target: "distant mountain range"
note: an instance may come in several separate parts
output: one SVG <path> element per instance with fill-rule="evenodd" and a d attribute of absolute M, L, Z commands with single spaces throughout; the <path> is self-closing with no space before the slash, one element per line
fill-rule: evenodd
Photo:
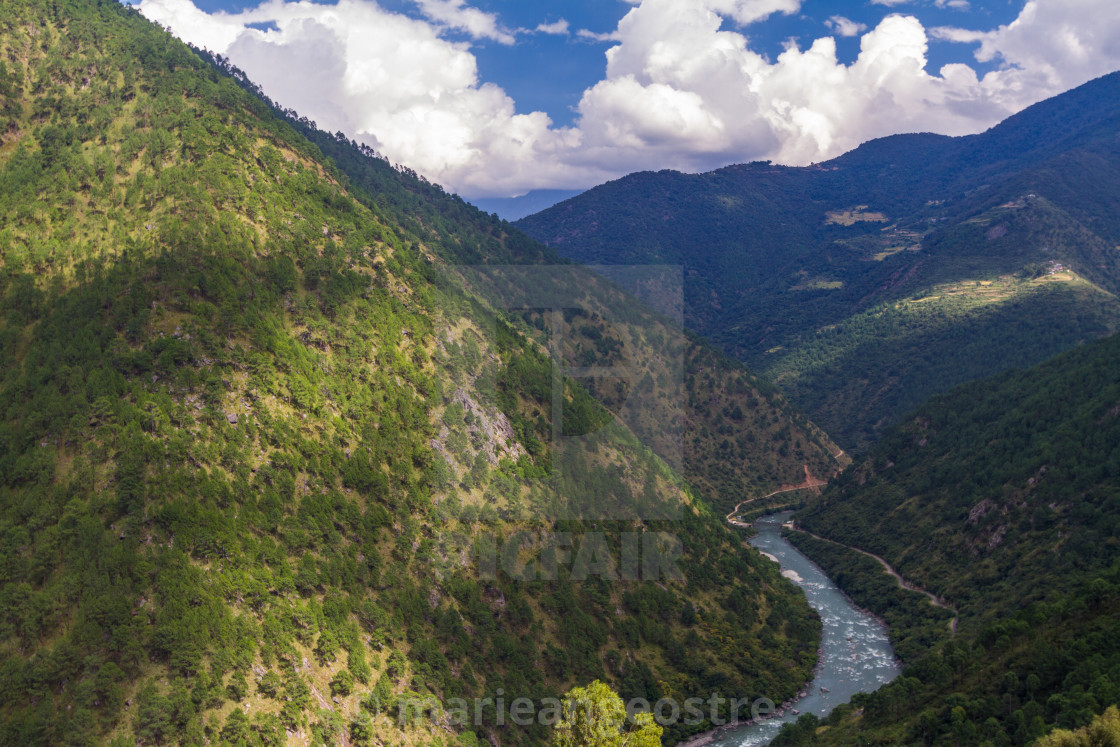
<path fill-rule="evenodd" d="M 567 199 L 581 194 L 582 190 L 533 190 L 521 196 L 506 198 L 475 198 L 468 201 L 484 212 L 496 214 L 501 218 L 510 221 L 515 221 L 543 210 Z"/>
<path fill-rule="evenodd" d="M 697 175 L 667 171 L 638 173 L 607 183 L 515 224 L 576 261 L 598 264 L 670 264 L 684 267 L 686 320 L 691 328 L 769 377 L 846 448 L 866 448 L 906 411 L 955 384 L 1015 366 L 1028 365 L 1120 327 L 1120 149 L 1120 74 L 1111 74 L 1025 110 L 981 135 L 955 138 L 926 134 L 894 136 L 874 141 L 829 162 L 798 169 L 754 162 Z"/>

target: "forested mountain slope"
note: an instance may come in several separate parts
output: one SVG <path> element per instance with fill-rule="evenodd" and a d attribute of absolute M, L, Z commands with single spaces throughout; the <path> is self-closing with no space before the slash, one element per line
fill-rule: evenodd
<path fill-rule="evenodd" d="M 790 405 L 778 389 L 680 327 L 683 310 L 681 277 L 659 277 L 659 268 L 635 272 L 627 282 L 624 269 L 617 281 L 635 291 L 648 307 L 618 298 L 615 286 L 592 273 L 579 273 L 570 284 L 584 289 L 579 318 L 566 318 L 563 334 L 571 347 L 564 362 L 586 366 L 618 364 L 618 350 L 628 350 L 627 362 L 639 368 L 664 367 L 657 377 L 671 376 L 672 385 L 638 389 L 638 402 L 651 402 L 651 408 L 632 405 L 624 412 L 618 405 L 628 399 L 612 389 L 617 381 L 586 378 L 581 381 L 661 456 L 681 468 L 692 487 L 711 504 L 727 510 L 743 499 L 766 494 L 783 485 L 801 483 L 806 467 L 816 477 L 827 478 L 850 461 L 823 431 Z M 483 213 L 405 168 L 394 167 L 367 148 L 347 140 L 344 135 L 325 133 L 294 111 L 279 108 L 238 69 L 202 50 L 198 53 L 270 106 L 331 159 L 345 175 L 355 197 L 375 211 L 424 239 L 429 249 L 452 266 L 565 264 L 569 262 L 534 240 Z M 534 336 L 545 331 L 548 321 L 535 312 L 524 314 L 522 332 Z M 612 327 L 610 308 L 615 318 L 626 320 L 622 325 L 650 332 L 639 342 Z M 668 410 L 678 412 L 681 423 L 666 423 L 654 417 Z M 590 316 L 582 314 L 582 309 L 599 309 Z"/>
<path fill-rule="evenodd" d="M 345 169 L 322 152 L 344 149 L 340 140 L 285 120 L 240 83 L 115 0 L 16 0 L 0 8 L 0 488 L 0 744 L 411 744 L 540 743 L 548 727 L 500 724 L 491 705 L 476 724 L 397 720 L 402 696 L 544 698 L 599 677 L 628 697 L 728 693 L 784 699 L 810 675 L 818 626 L 800 593 L 741 543 L 671 467 L 606 408 L 617 402 L 573 379 L 554 390 L 551 365 L 533 316 L 507 313 L 449 263 L 548 261 L 546 250 L 442 191 L 346 145 Z M 830 465 L 828 440 L 743 371 L 696 347 L 681 358 L 702 360 L 695 374 L 719 399 L 696 404 L 714 412 L 698 439 L 768 439 L 774 446 L 738 472 L 762 486 Z M 567 567 L 522 581 L 505 571 L 489 574 L 478 553 L 528 530 L 527 551 L 541 551 L 542 530 L 572 534 L 574 556 L 597 537 L 616 553 L 627 532 L 680 542 L 682 579 L 582 581 Z M 604 302 L 587 288 L 587 319 L 563 353 L 610 355 L 618 330 L 594 317 Z M 562 412 L 568 435 L 590 437 L 558 453 L 549 417 Z M 714 491 L 726 476 L 687 463 L 699 487 Z M 570 510 L 565 503 L 616 507 L 625 521 Z M 670 327 L 640 327 L 645 339 Z M 673 741 L 695 725 L 666 731 Z"/>
<path fill-rule="evenodd" d="M 857 703 L 864 715 L 836 718 L 829 743 L 848 744 L 878 738 L 878 743 L 933 744 L 1026 744 L 1052 726 L 1077 729 L 1120 698 L 1120 336 L 1082 346 L 1032 368 L 972 383 L 935 398 L 908 417 L 796 519 L 801 526 L 832 539 L 882 556 L 909 580 L 940 596 L 960 612 L 957 638 L 914 663 L 900 681 Z"/>
<path fill-rule="evenodd" d="M 895 136 L 874 141 L 832 161 L 798 169 L 753 162 L 699 175 L 668 172 L 634 174 L 596 188 L 515 224 L 577 261 L 610 264 L 678 264 L 684 266 L 687 324 L 771 379 L 845 448 L 865 448 L 908 410 L 956 384 L 1015 366 L 1031 365 L 1072 346 L 1116 330 L 1120 311 L 1115 295 L 1120 289 L 1120 176 L 1120 74 L 1112 74 L 1030 108 L 982 134 L 959 139 L 927 134 Z"/>

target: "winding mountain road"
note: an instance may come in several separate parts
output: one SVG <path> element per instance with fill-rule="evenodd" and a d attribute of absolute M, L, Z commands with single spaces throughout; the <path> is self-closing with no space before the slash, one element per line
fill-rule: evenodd
<path fill-rule="evenodd" d="M 784 486 L 765 495 L 747 499 L 740 502 L 736 505 L 732 511 L 727 514 L 726 520 L 733 525 L 740 527 L 747 527 L 751 524 L 735 520 L 733 517 L 740 511 L 741 507 L 752 502 L 766 499 L 775 495 L 802 489 L 817 488 L 827 485 L 828 480 L 823 480 L 813 477 L 807 465 L 804 465 L 806 480 L 798 485 L 791 485 Z"/>
<path fill-rule="evenodd" d="M 933 606 L 950 611 L 955 615 L 948 623 L 952 634 L 956 634 L 959 613 L 956 608 L 943 602 L 933 593 L 909 582 L 890 565 L 885 559 L 878 555 L 856 547 L 844 544 L 816 534 L 805 529 L 793 526 L 794 530 L 804 533 L 819 540 L 842 546 L 876 560 L 883 568 L 898 584 L 902 589 L 924 594 Z"/>
<path fill-rule="evenodd" d="M 955 616 L 948 622 L 951 634 L 956 635 L 959 613 L 956 608 L 944 602 L 931 592 L 908 581 L 889 564 L 885 559 L 878 555 L 853 546 L 847 545 L 819 535 L 799 527 L 793 526 L 793 530 L 805 533 L 819 540 L 838 545 L 875 559 L 902 589 L 924 594 L 933 606 L 950 611 Z M 802 484 L 782 487 L 765 495 L 740 501 L 725 518 L 731 524 L 738 527 L 750 527 L 749 523 L 740 521 L 734 518 L 744 505 L 771 497 L 778 494 L 797 490 L 824 487 L 828 480 L 821 480 L 813 477 L 807 465 L 804 465 L 806 479 Z"/>

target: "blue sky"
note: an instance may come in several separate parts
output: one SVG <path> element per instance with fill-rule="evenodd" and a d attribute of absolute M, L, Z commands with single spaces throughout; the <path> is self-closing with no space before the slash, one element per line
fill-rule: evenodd
<path fill-rule="evenodd" d="M 699 171 L 756 158 L 801 165 L 834 157 L 868 139 L 897 132 L 927 130 L 956 135 L 980 131 L 1028 105 L 1120 67 L 1120 5 L 1113 0 L 673 0 L 347 0 L 315 3 L 290 0 L 141 0 L 140 10 L 183 38 L 227 55 L 276 99 L 333 130 L 339 129 L 465 196 L 509 196 L 543 188 L 584 188 L 634 170 L 668 168 Z"/>
<path fill-rule="evenodd" d="M 511 46 L 491 42 L 479 45 L 475 51 L 483 79 L 496 81 L 517 101 L 519 111 L 544 110 L 560 124 L 573 124 L 582 92 L 602 78 L 605 64 L 604 52 L 611 44 L 538 33 Z M 802 2 L 800 13 L 788 14 L 777 13 L 745 29 L 754 50 L 776 59 L 791 39 L 808 46 L 817 37 L 836 34 L 825 22 L 837 14 L 871 28 L 897 8 L 866 3 L 830 1 Z M 567 20 L 573 30 L 582 29 L 609 34 L 632 6 L 620 0 L 572 0 L 542 3 L 507 0 L 489 0 L 475 3 L 478 8 L 497 14 L 513 27 L 535 28 L 536 24 Z M 1024 5 L 1024 1 L 990 0 L 971 3 L 967 11 L 915 3 L 904 9 L 918 17 L 927 26 L 954 26 L 988 29 L 1013 21 Z M 928 69 L 935 71 L 948 62 L 967 62 L 983 73 L 993 69 L 996 63 L 979 64 L 973 57 L 973 45 L 934 40 L 930 48 Z M 838 38 L 839 61 L 850 64 L 859 53 L 859 36 Z M 414 2 L 395 0 L 382 5 L 419 16 Z M 734 31 L 738 24 L 728 20 L 723 26 Z"/>

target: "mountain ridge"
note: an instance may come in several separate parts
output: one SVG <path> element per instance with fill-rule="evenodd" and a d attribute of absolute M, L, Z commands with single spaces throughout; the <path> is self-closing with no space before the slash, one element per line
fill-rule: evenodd
<path fill-rule="evenodd" d="M 997 315 L 1019 303 L 1010 319 L 1032 318 L 1061 327 L 1067 345 L 1117 329 L 1117 258 L 1108 248 L 1120 243 L 1116 211 L 1120 74 L 1114 73 L 1028 109 L 981 134 L 957 138 L 926 134 L 893 136 L 873 141 L 833 160 L 808 167 L 785 167 L 762 162 L 737 165 L 701 175 L 646 171 L 611 182 L 515 224 L 577 261 L 604 264 L 674 263 L 684 267 L 688 326 L 774 381 L 846 448 L 865 448 L 895 419 L 936 391 L 944 391 L 961 380 L 908 366 L 923 355 L 953 358 L 962 338 L 979 345 L 996 334 L 1015 342 L 1009 365 L 1032 365 L 1064 348 L 1057 340 L 1037 342 L 1026 328 L 1006 327 Z M 806 365 L 835 328 L 864 329 L 845 349 L 849 359 L 832 372 Z M 894 350 L 894 375 L 878 362 L 860 363 L 859 339 L 874 347 Z M 1030 282 L 1062 264 L 1070 283 L 1049 285 L 1044 295 Z M 966 288 L 1001 282 L 1008 292 L 993 303 Z M 838 391 L 835 378 L 861 383 Z M 996 373 L 999 363 L 992 361 L 978 375 Z M 1088 296 L 1083 279 L 1097 288 Z M 969 325 L 984 331 L 970 338 Z M 1097 245 L 1090 257 L 1080 250 Z"/>

